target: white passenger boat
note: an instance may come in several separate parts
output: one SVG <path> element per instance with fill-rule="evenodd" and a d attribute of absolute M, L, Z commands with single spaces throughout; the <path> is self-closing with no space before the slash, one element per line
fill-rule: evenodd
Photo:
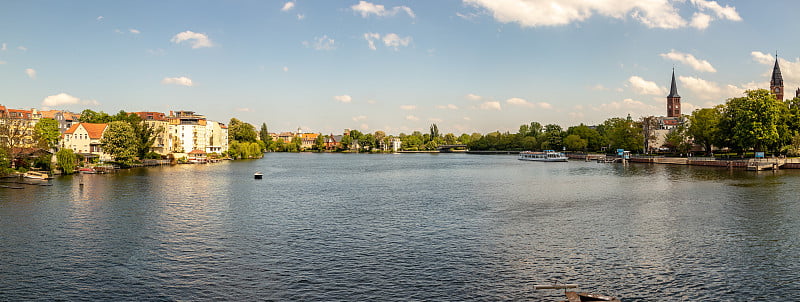
<path fill-rule="evenodd" d="M 539 152 L 525 151 L 519 153 L 519 160 L 535 161 L 554 162 L 566 162 L 568 159 L 565 154 L 561 152 L 557 152 L 553 150 L 544 150 L 543 152 Z"/>

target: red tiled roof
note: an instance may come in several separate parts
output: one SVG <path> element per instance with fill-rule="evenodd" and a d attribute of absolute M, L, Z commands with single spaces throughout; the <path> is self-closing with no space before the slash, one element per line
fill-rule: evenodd
<path fill-rule="evenodd" d="M 205 154 L 207 153 L 201 150 L 199 150 L 195 149 L 197 150 L 193 150 L 187 154 Z"/>
<path fill-rule="evenodd" d="M 89 135 L 90 139 L 98 139 L 102 138 L 103 131 L 105 130 L 108 124 L 103 123 L 99 124 L 89 123 L 79 123 L 73 125 L 67 130 L 63 134 L 72 134 L 76 131 L 79 126 L 82 126 L 86 130 Z"/>

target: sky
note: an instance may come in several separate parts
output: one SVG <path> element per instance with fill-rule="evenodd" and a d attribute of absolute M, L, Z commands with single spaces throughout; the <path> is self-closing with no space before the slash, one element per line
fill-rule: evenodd
<path fill-rule="evenodd" d="M 673 67 L 684 113 L 726 102 L 728 98 L 741 96 L 746 89 L 767 88 L 777 52 L 789 99 L 800 85 L 800 46 L 794 36 L 800 25 L 800 1 L 616 0 L 529 0 L 307 1 L 29 1 L 0 2 L 0 104 L 11 108 L 117 112 L 189 110 L 225 124 L 233 117 L 258 126 L 265 122 L 271 132 L 298 130 L 327 134 L 355 128 L 363 132 L 384 131 L 389 134 L 424 132 L 435 122 L 443 134 L 501 131 L 516 132 L 520 125 L 535 121 L 567 127 L 580 124 L 595 125 L 613 117 L 666 116 L 666 100 Z"/>

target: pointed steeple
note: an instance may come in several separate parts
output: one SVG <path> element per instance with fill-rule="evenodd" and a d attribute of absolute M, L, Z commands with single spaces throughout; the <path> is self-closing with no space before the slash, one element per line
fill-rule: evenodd
<path fill-rule="evenodd" d="M 772 86 L 783 86 L 783 80 L 778 61 L 777 52 L 776 54 L 776 58 L 774 66 L 770 84 Z"/>
<path fill-rule="evenodd" d="M 666 97 L 671 98 L 675 97 L 680 98 L 680 96 L 677 91 L 677 88 L 675 78 L 674 68 L 673 68 L 671 84 L 670 93 L 670 94 Z"/>

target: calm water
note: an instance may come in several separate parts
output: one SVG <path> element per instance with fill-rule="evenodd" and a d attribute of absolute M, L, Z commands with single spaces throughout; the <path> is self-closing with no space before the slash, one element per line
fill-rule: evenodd
<path fill-rule="evenodd" d="M 554 300 L 564 297 L 557 291 L 534 291 L 532 285 L 551 282 L 580 283 L 583 290 L 619 296 L 628 301 L 797 301 L 800 289 L 800 171 L 758 173 L 723 169 L 658 165 L 623 165 L 579 162 L 559 163 L 520 162 L 512 156 L 442 155 L 269 154 L 261 160 L 127 170 L 113 175 L 84 175 L 81 189 L 77 175 L 57 178 L 50 187 L 27 187 L 23 190 L 0 189 L 0 300 L 254 300 L 371 301 Z M 265 172 L 264 180 L 252 180 L 255 171 Z"/>

